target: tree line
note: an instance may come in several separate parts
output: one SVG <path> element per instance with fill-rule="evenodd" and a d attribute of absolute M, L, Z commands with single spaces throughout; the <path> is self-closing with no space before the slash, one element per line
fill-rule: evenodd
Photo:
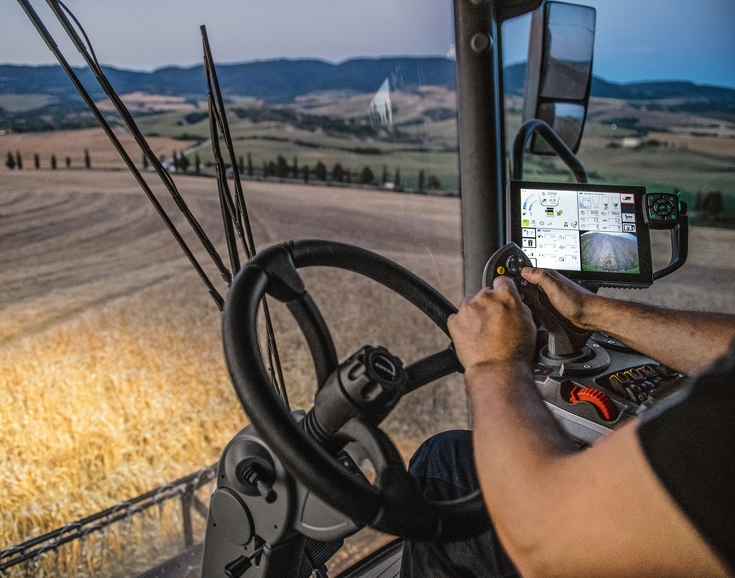
<path fill-rule="evenodd" d="M 278 155 L 276 159 L 263 161 L 262 166 L 255 166 L 250 152 L 243 156 L 239 156 L 237 166 L 239 174 L 244 177 L 255 178 L 299 179 L 306 183 L 313 181 L 380 186 L 401 191 L 406 187 L 399 167 L 390 173 L 387 165 L 383 165 L 382 172 L 378 175 L 367 165 L 356 172 L 337 161 L 330 169 L 320 159 L 315 165 L 301 164 L 295 155 L 291 163 L 282 155 Z M 203 167 L 198 152 L 194 157 L 193 164 L 185 154 L 173 151 L 171 166 L 178 172 L 186 173 L 191 171 L 195 174 L 200 174 Z M 427 175 L 424 170 L 420 170 L 417 176 L 417 191 L 422 192 L 441 189 L 441 182 L 435 174 Z M 148 160 L 143 156 L 143 167 L 148 168 Z"/>
<path fill-rule="evenodd" d="M 5 163 L 6 167 L 11 170 L 22 170 L 24 167 L 23 159 L 19 150 L 14 154 L 10 151 L 8 151 Z M 84 165 L 86 169 L 90 169 L 92 166 L 91 157 L 88 149 L 84 148 Z M 58 166 L 58 161 L 55 154 L 51 154 L 49 161 L 49 165 L 52 170 L 56 170 Z M 34 169 L 41 169 L 41 159 L 39 154 L 35 153 L 33 156 Z M 72 164 L 72 159 L 68 155 L 64 160 L 66 168 L 71 168 Z"/>
<path fill-rule="evenodd" d="M 306 183 L 312 180 L 316 181 L 379 186 L 396 190 L 403 190 L 405 184 L 399 167 L 393 173 L 389 172 L 388 165 L 383 165 L 380 177 L 367 165 L 357 172 L 337 162 L 330 169 L 320 159 L 313 167 L 307 164 L 301 165 L 295 155 L 291 163 L 281 154 L 274 160 L 264 161 L 262 167 L 255 167 L 250 152 L 246 155 L 238 157 L 238 168 L 240 175 L 252 178 L 258 178 L 299 179 Z M 195 153 L 193 163 L 186 154 L 174 150 L 169 165 L 177 172 L 187 173 L 191 170 L 195 174 L 201 174 L 203 166 L 199 154 Z M 435 174 L 428 174 L 422 168 L 417 175 L 417 192 L 441 189 L 441 182 Z M 8 151 L 5 164 L 11 170 L 24 168 L 24 162 L 20 151 Z M 89 150 L 84 148 L 84 165 L 88 170 L 93 166 Z M 50 169 L 54 170 L 58 168 L 57 155 L 51 154 L 49 162 Z M 35 153 L 32 159 L 35 169 L 41 169 L 41 159 L 39 154 Z M 142 169 L 148 169 L 150 162 L 144 153 L 142 159 Z M 66 168 L 71 168 L 72 163 L 71 157 L 67 156 L 64 160 Z M 165 164 L 166 158 L 162 154 L 160 161 Z"/>

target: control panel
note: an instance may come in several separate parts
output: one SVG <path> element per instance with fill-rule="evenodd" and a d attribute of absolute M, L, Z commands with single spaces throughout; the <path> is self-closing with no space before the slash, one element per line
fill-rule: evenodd
<path fill-rule="evenodd" d="M 521 247 L 530 260 L 532 266 L 557 270 L 569 278 L 580 281 L 587 287 L 613 287 L 644 288 L 650 286 L 654 281 L 678 269 L 686 260 L 688 251 L 686 205 L 673 193 L 647 193 L 645 187 L 511 181 L 508 186 L 509 197 L 507 223 L 511 241 Z M 668 266 L 659 271 L 653 271 L 649 231 L 666 229 L 671 231 L 672 258 Z"/>
<path fill-rule="evenodd" d="M 483 273 L 483 286 L 490 286 L 497 277 L 504 276 L 512 280 L 525 304 L 529 307 L 539 328 L 534 376 L 540 394 L 552 412 L 571 436 L 581 443 L 590 443 L 669 395 L 684 383 L 684 376 L 633 350 L 621 341 L 603 333 L 582 330 L 560 314 L 553 306 L 544 292 L 521 276 L 521 269 L 532 265 L 529 255 L 512 241 L 497 251 L 489 260 Z"/>

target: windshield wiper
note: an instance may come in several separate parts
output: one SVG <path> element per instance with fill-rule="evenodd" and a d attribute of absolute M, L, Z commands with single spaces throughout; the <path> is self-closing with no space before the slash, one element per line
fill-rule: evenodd
<path fill-rule="evenodd" d="M 228 286 L 231 284 L 232 276 L 204 231 L 191 212 L 178 191 L 172 178 L 153 152 L 135 123 L 131 115 L 114 90 L 101 69 L 87 36 L 80 24 L 67 8 L 57 0 L 46 0 L 76 47 L 82 55 L 103 89 L 161 179 L 210 256 Z M 115 134 L 84 86 L 61 52 L 53 38 L 31 5 L 28 0 L 17 0 L 20 4 L 66 73 L 128 167 L 199 275 L 219 309 L 222 310 L 224 300 L 208 277 Z M 83 42 L 76 30 L 67 17 L 66 12 L 73 19 L 87 43 Z"/>
<path fill-rule="evenodd" d="M 201 26 L 204 55 L 204 66 L 207 84 L 211 141 L 216 168 L 221 207 L 231 264 L 234 274 L 239 270 L 239 261 L 233 227 L 243 244 L 248 259 L 257 254 L 248 213 L 223 99 L 220 88 L 205 26 Z M 266 333 L 269 363 L 268 367 L 273 384 L 288 410 L 289 404 L 280 361 L 267 300 L 264 295 L 263 306 L 266 325 Z M 220 134 L 227 149 L 233 174 L 236 206 L 233 202 L 228 183 L 226 165 L 219 142 Z"/>

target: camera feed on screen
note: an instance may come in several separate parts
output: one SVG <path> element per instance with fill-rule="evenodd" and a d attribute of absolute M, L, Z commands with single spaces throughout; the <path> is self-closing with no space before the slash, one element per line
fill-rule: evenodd
<path fill-rule="evenodd" d="M 635 197 L 633 193 L 619 192 L 598 192 L 567 190 L 521 189 L 521 215 L 522 247 L 534 266 L 560 270 L 608 273 L 640 274 L 638 238 L 635 215 Z"/>

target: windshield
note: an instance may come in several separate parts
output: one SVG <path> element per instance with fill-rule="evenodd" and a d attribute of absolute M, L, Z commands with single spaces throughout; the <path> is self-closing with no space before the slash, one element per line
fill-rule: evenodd
<path fill-rule="evenodd" d="M 124 526 L 98 530 L 54 558 L 52 551 L 28 563 L 91 576 L 120 565 L 129 574 L 143 571 L 185 547 L 180 493 L 137 516 L 126 501 L 216 462 L 231 437 L 248 422 L 235 395 L 222 357 L 220 313 L 195 272 L 61 70 L 20 8 L 7 5 L 0 22 L 0 270 L 0 392 L 7 403 L 0 425 L 6 493 L 0 499 L 0 532 L 8 547 L 106 508 L 124 508 Z M 319 238 L 350 243 L 378 252 L 415 272 L 455 304 L 463 295 L 453 6 L 451 0 L 382 0 L 371 2 L 222 1 L 182 3 L 173 14 L 167 2 L 87 3 L 67 2 L 83 24 L 108 77 L 229 268 L 211 141 L 199 24 L 207 26 L 234 143 L 235 167 L 242 177 L 257 250 L 292 239 Z M 726 255 L 735 242 L 735 95 L 732 36 L 732 9 L 663 8 L 659 2 L 632 2 L 620 10 L 602 1 L 587 2 L 598 9 L 591 98 L 579 156 L 594 183 L 644 185 L 651 191 L 674 192 L 689 205 L 692 224 L 689 263 L 645 292 L 605 292 L 685 308 L 735 312 L 735 262 Z M 446 347 L 450 340 L 403 299 L 354 273 L 315 267 L 302 273 L 305 283 L 329 325 L 341 361 L 365 345 L 383 345 L 407 364 Z M 382 424 L 405 458 L 432 432 L 468 426 L 467 402 L 460 376 L 454 375 L 408 395 Z M 286 307 L 270 303 L 291 408 L 310 408 L 317 385 L 306 343 Z M 88 70 L 79 75 L 220 293 L 228 287 L 161 184 Z M 503 24 L 505 133 L 508 147 L 520 125 L 530 18 L 525 16 Z M 524 177 L 529 180 L 567 182 L 571 173 L 552 157 L 526 157 Z M 75 67 L 83 64 L 49 11 L 35 6 Z M 347 547 L 342 567 L 386 538 L 372 536 Z M 668 263 L 668 235 L 653 237 L 656 269 Z M 204 523 L 191 505 L 191 541 L 202 540 Z M 554 114 L 575 123 L 584 116 L 578 108 L 561 105 Z M 551 43 L 557 60 L 575 62 L 574 49 Z M 577 23 L 579 42 L 589 42 L 589 23 Z M 212 488 L 202 484 L 195 495 L 206 504 Z M 555 26 L 567 27 L 562 8 Z M 709 36 L 684 32 L 708 28 Z"/>

